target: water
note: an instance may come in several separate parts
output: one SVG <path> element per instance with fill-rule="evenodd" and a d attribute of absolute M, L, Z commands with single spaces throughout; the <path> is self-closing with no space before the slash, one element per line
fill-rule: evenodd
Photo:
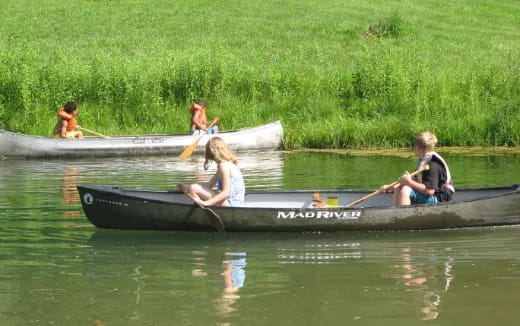
<path fill-rule="evenodd" d="M 82 213 L 75 187 L 78 183 L 115 185 L 140 188 L 173 189 L 176 183 L 187 183 L 195 179 L 207 180 L 201 158 L 194 157 L 186 161 L 173 157 L 151 157 L 118 159 L 29 161 L 6 160 L 0 162 L 0 325 L 346 325 L 414 325 L 425 322 L 441 325 L 519 325 L 518 295 L 520 288 L 520 227 L 507 227 L 413 232 L 331 233 L 316 234 L 286 233 L 231 234 L 174 232 L 99 230 L 90 224 Z M 414 159 L 407 156 L 352 156 L 339 154 L 262 152 L 239 155 L 248 189 L 321 189 L 346 188 L 376 189 L 382 184 L 391 182 L 406 169 L 414 169 Z M 519 183 L 520 156 L 516 154 L 486 156 L 445 155 L 458 187 Z"/>

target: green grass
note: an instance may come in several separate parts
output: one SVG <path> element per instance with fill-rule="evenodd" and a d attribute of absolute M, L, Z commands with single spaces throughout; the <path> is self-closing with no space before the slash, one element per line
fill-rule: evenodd
<path fill-rule="evenodd" d="M 463 0 L 451 3 L 439 0 L 370 1 L 312 0 L 220 1 L 198 0 L 173 1 L 165 0 L 2 0 L 0 6 L 0 128 L 27 133 L 49 135 L 56 120 L 59 105 L 73 99 L 80 104 L 79 124 L 106 134 L 185 132 L 189 121 L 188 106 L 194 99 L 204 99 L 208 104 L 208 116 L 220 116 L 222 129 L 242 128 L 281 119 L 285 130 L 284 147 L 344 148 L 408 146 L 414 134 L 425 129 L 437 133 L 441 145 L 520 145 L 520 12 L 520 3 L 515 0 Z"/>

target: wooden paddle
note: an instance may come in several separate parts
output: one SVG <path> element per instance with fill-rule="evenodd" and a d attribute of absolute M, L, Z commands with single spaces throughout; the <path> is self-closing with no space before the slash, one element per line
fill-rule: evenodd
<path fill-rule="evenodd" d="M 207 135 L 206 133 L 205 133 L 198 137 L 196 141 L 186 148 L 180 155 L 181 158 L 186 158 L 190 156 L 195 150 L 196 149 L 199 142 L 203 137 Z M 218 117 L 214 119 L 210 125 L 209 124 L 208 131 L 219 119 Z"/>
<path fill-rule="evenodd" d="M 89 129 L 82 127 L 78 127 L 78 129 L 83 130 L 85 131 L 101 137 L 104 138 L 112 138 L 108 136 L 107 136 Z"/>
<path fill-rule="evenodd" d="M 373 192 L 347 205 L 344 206 L 346 207 L 351 207 L 364 201 L 372 197 L 381 193 L 383 189 L 379 189 L 379 190 Z M 429 165 L 425 165 L 424 167 L 410 174 L 411 178 L 412 177 L 429 169 Z M 388 189 L 393 187 L 399 184 L 399 181 L 395 181 L 386 187 Z"/>
<path fill-rule="evenodd" d="M 217 231 L 222 233 L 225 234 L 226 232 L 222 220 L 217 213 L 210 208 L 199 204 L 196 205 L 198 206 L 204 210 L 208 211 L 212 213 L 207 215 L 210 221 L 211 225 L 217 229 Z M 193 200 L 194 198 L 194 194 L 190 192 L 185 189 L 184 185 L 178 183 L 177 187 L 178 189 Z"/>

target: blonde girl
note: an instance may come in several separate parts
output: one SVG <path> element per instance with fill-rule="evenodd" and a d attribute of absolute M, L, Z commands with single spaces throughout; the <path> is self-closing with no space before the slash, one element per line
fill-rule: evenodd
<path fill-rule="evenodd" d="M 213 137 L 206 143 L 204 169 L 207 170 L 211 162 L 217 163 L 217 172 L 207 183 L 199 184 L 192 184 L 188 187 L 184 187 L 187 191 L 193 194 L 193 201 L 197 204 L 205 206 L 215 206 L 238 207 L 243 205 L 245 194 L 245 186 L 241 171 L 238 166 L 237 158 L 220 137 Z M 216 187 L 218 191 L 213 190 Z"/>

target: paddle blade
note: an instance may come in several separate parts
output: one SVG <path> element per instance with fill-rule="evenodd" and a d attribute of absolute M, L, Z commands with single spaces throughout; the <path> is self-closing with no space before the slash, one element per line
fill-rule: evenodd
<path fill-rule="evenodd" d="M 205 132 L 204 134 L 200 136 L 197 140 L 183 151 L 180 155 L 181 158 L 186 158 L 190 156 L 194 152 L 197 147 L 199 142 L 204 135 L 206 135 Z M 219 120 L 218 116 L 217 118 L 215 118 L 209 126 L 208 129 L 209 129 Z"/>
<path fill-rule="evenodd" d="M 200 140 L 200 138 L 199 138 L 192 144 L 185 149 L 180 155 L 181 158 L 186 158 L 192 155 L 192 154 L 195 150 L 197 147 Z"/>
<path fill-rule="evenodd" d="M 226 233 L 225 228 L 223 222 L 217 213 L 215 212 L 210 208 L 201 206 L 201 208 L 205 209 L 207 213 L 207 216 L 211 225 L 219 232 L 224 234 Z"/>

